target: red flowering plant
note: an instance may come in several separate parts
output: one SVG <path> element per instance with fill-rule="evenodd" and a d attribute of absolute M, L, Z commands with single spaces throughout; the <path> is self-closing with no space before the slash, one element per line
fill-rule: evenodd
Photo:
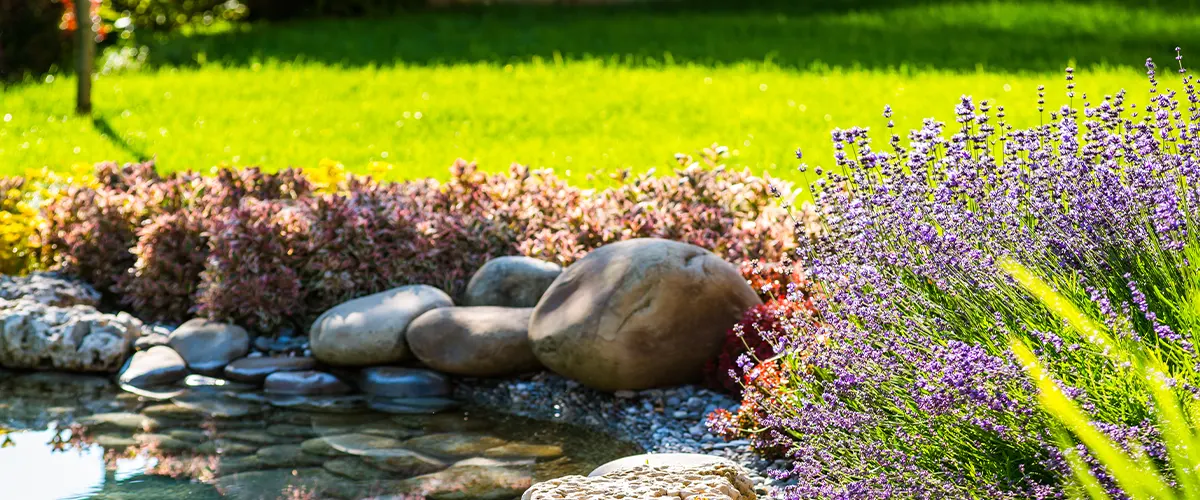
<path fill-rule="evenodd" d="M 89 9 L 91 16 L 91 24 L 97 36 L 98 41 L 103 39 L 111 29 L 103 20 L 101 14 L 103 0 L 89 0 L 91 4 Z M 77 27 L 76 9 L 74 0 L 61 0 L 63 5 L 63 13 L 59 25 L 62 30 L 69 32 L 74 32 Z"/>

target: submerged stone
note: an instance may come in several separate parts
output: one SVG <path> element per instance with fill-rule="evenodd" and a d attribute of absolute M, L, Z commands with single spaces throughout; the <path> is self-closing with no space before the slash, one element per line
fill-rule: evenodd
<path fill-rule="evenodd" d="M 488 435 L 471 433 L 437 433 L 409 439 L 403 443 L 403 447 L 430 455 L 442 457 L 465 457 L 478 456 L 487 450 L 504 445 L 506 441 L 500 438 Z"/>

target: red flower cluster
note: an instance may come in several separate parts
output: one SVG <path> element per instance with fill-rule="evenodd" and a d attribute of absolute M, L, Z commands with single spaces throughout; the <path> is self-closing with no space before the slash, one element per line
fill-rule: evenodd
<path fill-rule="evenodd" d="M 77 23 L 74 0 L 62 0 L 64 10 L 60 22 L 60 29 L 70 32 L 76 31 Z M 101 39 L 108 33 L 108 28 L 102 21 L 100 14 L 100 8 L 103 0 L 90 0 L 90 4 L 91 23 L 97 34 Z"/>

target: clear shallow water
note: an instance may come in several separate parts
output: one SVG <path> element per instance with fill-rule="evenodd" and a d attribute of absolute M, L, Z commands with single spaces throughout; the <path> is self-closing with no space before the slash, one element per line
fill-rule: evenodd
<path fill-rule="evenodd" d="M 191 499 L 361 498 L 392 494 L 403 498 L 516 499 L 531 483 L 570 474 L 586 474 L 604 462 L 639 452 L 638 448 L 583 429 L 461 409 L 432 414 L 391 414 L 359 409 L 314 411 L 300 407 L 278 408 L 252 398 L 215 389 L 196 390 L 171 400 L 158 400 L 123 392 L 105 378 L 57 374 L 0 372 L 0 497 L 13 500 L 116 499 L 124 500 Z"/>

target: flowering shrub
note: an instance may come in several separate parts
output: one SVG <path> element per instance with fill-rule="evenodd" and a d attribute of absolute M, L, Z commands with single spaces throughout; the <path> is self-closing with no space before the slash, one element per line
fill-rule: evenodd
<path fill-rule="evenodd" d="M 761 428 L 750 437 L 760 449 L 785 449 L 793 467 L 783 475 L 802 478 L 788 498 L 928 497 L 1059 498 L 1069 486 L 1072 468 L 1056 437 L 1059 426 L 1038 407 L 1035 387 L 1008 348 L 1010 335 L 1027 341 L 1062 390 L 1086 414 L 1091 428 L 1152 461 L 1166 460 L 1147 391 L 1129 365 L 1109 355 L 1111 346 L 1096 343 L 1096 331 L 1077 331 L 1025 294 L 997 266 L 997 258 L 1027 262 L 1031 270 L 1103 323 L 1118 346 L 1148 350 L 1164 360 L 1176 391 L 1189 395 L 1197 386 L 1194 330 L 1198 289 L 1197 186 L 1200 173 L 1200 99 L 1191 76 L 1182 76 L 1182 95 L 1159 87 L 1153 63 L 1147 62 L 1151 92 L 1139 106 L 1124 91 L 1096 98 L 1075 94 L 1073 70 L 1066 71 L 1068 104 L 1048 113 L 1044 125 L 1020 130 L 1004 122 L 1004 108 L 962 97 L 952 129 L 931 119 L 909 134 L 907 145 L 893 132 L 881 148 L 871 144 L 866 128 L 833 131 L 836 165 L 832 172 L 817 167 L 813 189 L 822 229 L 816 238 L 799 238 L 798 262 L 818 285 L 812 300 L 817 322 L 794 322 L 798 329 L 774 342 L 785 376 L 762 405 Z M 1126 495 L 1098 460 L 1088 462 L 1103 486 L 1116 496 Z"/>
<path fill-rule="evenodd" d="M 706 366 L 706 381 L 709 386 L 722 389 L 735 394 L 741 392 L 745 383 L 746 367 L 755 365 L 772 358 L 777 354 L 774 350 L 774 337 L 793 333 L 797 327 L 789 324 L 806 313 L 808 302 L 796 302 L 785 299 L 763 303 L 745 312 L 741 321 L 733 326 L 726 334 L 720 355 Z"/>
<path fill-rule="evenodd" d="M 456 161 L 445 184 L 426 179 L 385 184 L 365 176 L 351 175 L 338 163 L 324 160 L 312 174 L 294 168 L 269 174 L 256 169 L 219 169 L 209 177 L 187 172 L 159 176 L 151 164 L 98 164 L 93 186 L 72 188 L 44 209 L 46 221 L 40 232 L 45 263 L 89 280 L 147 318 L 179 321 L 192 311 L 266 332 L 285 325 L 303 328 L 318 314 L 342 301 L 406 284 L 430 284 L 459 296 L 473 273 L 490 258 L 521 254 L 569 264 L 599 245 L 636 237 L 668 237 L 707 247 L 735 262 L 755 253 L 778 258 L 793 246 L 790 232 L 776 224 L 787 213 L 775 205 L 770 179 L 694 165 L 663 178 L 620 175 L 618 186 L 595 193 L 570 186 L 550 172 L 513 165 L 507 174 L 486 174 L 467 161 Z"/>

